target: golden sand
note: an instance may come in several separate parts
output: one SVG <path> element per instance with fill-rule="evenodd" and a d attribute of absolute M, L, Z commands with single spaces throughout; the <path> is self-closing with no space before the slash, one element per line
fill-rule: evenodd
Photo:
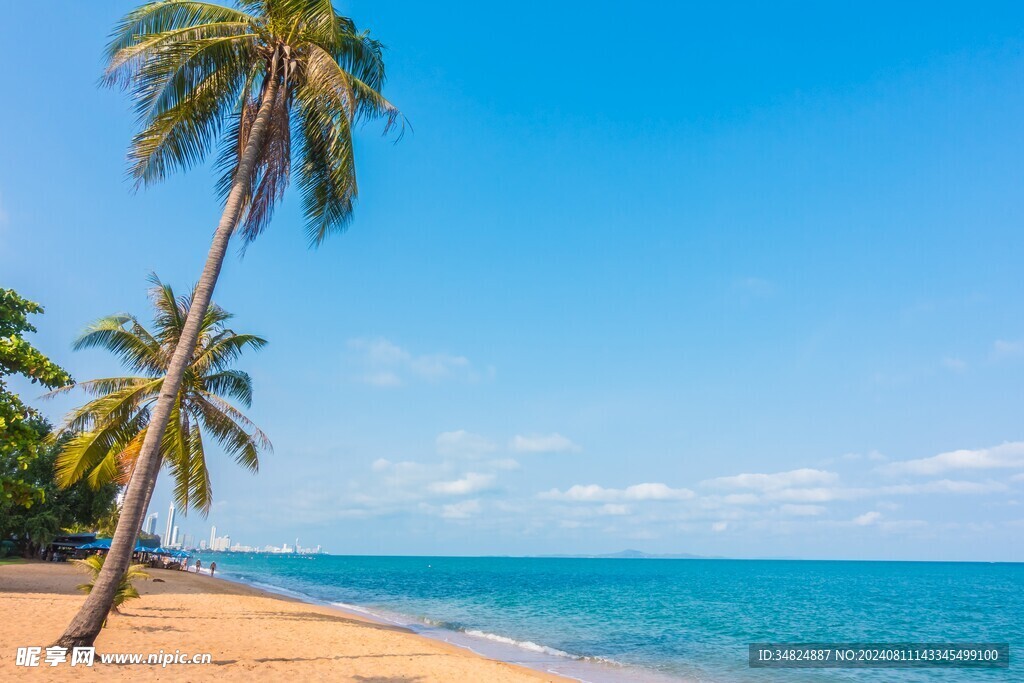
<path fill-rule="evenodd" d="M 568 680 L 479 656 L 471 652 L 420 636 L 404 628 L 374 623 L 330 608 L 311 605 L 227 581 L 177 571 L 149 570 L 152 577 L 165 581 L 142 580 L 136 583 L 142 598 L 126 604 L 121 615 L 112 615 L 96 643 L 97 653 L 153 653 L 158 652 L 211 653 L 211 664 L 129 665 L 101 664 L 97 655 L 93 668 L 71 667 L 67 662 L 51 668 L 41 660 L 36 668 L 16 667 L 17 647 L 51 645 L 82 603 L 83 595 L 74 589 L 84 576 L 68 564 L 30 562 L 0 566 L 0 680 L 152 680 L 181 682 L 196 681 L 348 681 L 368 683 L 487 682 L 505 683 Z"/>

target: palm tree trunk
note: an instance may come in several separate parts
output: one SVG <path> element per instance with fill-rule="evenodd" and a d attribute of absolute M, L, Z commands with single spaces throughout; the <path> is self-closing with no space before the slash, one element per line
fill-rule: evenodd
<path fill-rule="evenodd" d="M 181 386 L 184 373 L 192 359 L 203 319 L 206 315 L 231 237 L 239 219 L 270 120 L 273 104 L 278 87 L 278 55 L 274 53 L 258 112 L 236 170 L 234 178 L 182 331 L 156 404 L 153 409 L 135 470 L 129 482 L 116 530 L 104 565 L 83 605 L 56 644 L 67 648 L 92 646 L 111 608 L 119 583 L 130 562 L 136 541 L 160 467 L 160 445 Z"/>

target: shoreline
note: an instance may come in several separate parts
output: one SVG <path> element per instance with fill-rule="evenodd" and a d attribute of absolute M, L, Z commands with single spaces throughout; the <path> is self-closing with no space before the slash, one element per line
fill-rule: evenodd
<path fill-rule="evenodd" d="M 687 683 L 687 679 L 665 675 L 656 671 L 596 657 L 578 656 L 534 643 L 522 643 L 498 634 L 475 631 L 468 632 L 416 622 L 408 615 L 382 614 L 363 605 L 334 602 L 317 598 L 280 586 L 236 578 L 220 569 L 217 576 L 212 578 L 281 598 L 333 610 L 361 620 L 404 629 L 420 637 L 468 652 L 475 656 L 530 670 L 545 676 L 554 676 L 560 681 L 571 681 L 577 683 Z M 209 567 L 205 566 L 200 573 L 209 579 Z"/>
<path fill-rule="evenodd" d="M 485 656 L 466 647 L 422 634 L 403 626 L 379 622 L 334 605 L 322 605 L 234 580 L 171 570 L 148 570 L 152 578 L 135 583 L 143 599 L 127 602 L 121 615 L 113 615 L 96 641 L 97 662 L 91 667 L 70 667 L 67 661 L 53 668 L 42 661 L 47 646 L 53 642 L 81 604 L 82 594 L 74 588 L 84 576 L 70 564 L 30 561 L 0 566 L 0 598 L 5 606 L 5 618 L 0 621 L 0 672 L 6 677 L 30 676 L 38 680 L 66 680 L 95 674 L 109 678 L 164 680 L 184 674 L 187 680 L 251 681 L 253 675 L 310 677 L 357 681 L 387 680 L 443 681 L 476 680 L 527 683 L 543 680 L 561 683 L 577 680 Z M 155 653 L 210 653 L 210 664 L 171 664 L 165 667 L 142 664 L 100 664 L 100 653 Z M 43 647 L 39 667 L 15 666 L 17 647 Z"/>

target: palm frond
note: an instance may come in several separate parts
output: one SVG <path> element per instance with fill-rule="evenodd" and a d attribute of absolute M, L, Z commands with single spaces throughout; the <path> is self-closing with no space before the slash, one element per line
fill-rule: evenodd
<path fill-rule="evenodd" d="M 189 465 L 190 469 L 189 478 L 192 485 L 191 498 L 194 508 L 198 510 L 203 517 L 207 516 L 212 505 L 213 499 L 213 491 L 209 471 L 206 462 L 205 450 L 201 430 L 197 428 L 192 430 L 189 444 L 190 458 Z"/>
<path fill-rule="evenodd" d="M 126 15 L 115 28 L 107 47 L 107 57 L 112 60 L 123 50 L 130 48 L 150 36 L 163 34 L 180 29 L 219 23 L 238 23 L 257 24 L 258 16 L 218 4 L 183 0 L 160 0 L 145 4 Z"/>
<path fill-rule="evenodd" d="M 358 190 L 357 186 L 349 118 L 334 100 L 325 98 L 311 88 L 302 87 L 297 90 L 301 135 L 299 142 L 302 160 L 298 167 L 297 180 L 302 197 L 309 246 L 319 246 L 332 233 L 343 232 L 351 221 Z"/>
<path fill-rule="evenodd" d="M 60 487 L 68 487 L 81 479 L 96 468 L 103 466 L 109 455 L 123 451 L 148 422 L 148 417 L 140 414 L 119 422 L 107 424 L 93 431 L 80 433 L 68 441 L 63 447 L 55 462 L 55 479 Z M 89 481 L 93 483 L 99 479 Z"/>
<path fill-rule="evenodd" d="M 227 453 L 235 458 L 236 462 L 254 472 L 258 470 L 260 451 L 272 452 L 272 445 L 266 435 L 260 430 L 242 413 L 225 401 L 207 392 L 199 392 L 192 404 L 202 419 L 202 426 L 217 440 Z"/>
<path fill-rule="evenodd" d="M 100 82 L 102 85 L 127 89 L 131 88 L 150 62 L 155 60 L 160 52 L 166 53 L 180 47 L 179 43 L 193 43 L 199 40 L 240 35 L 251 32 L 253 25 L 247 22 L 220 22 L 183 27 L 158 33 L 142 35 L 131 45 L 119 50 L 111 56 Z M 161 74 L 165 81 L 171 76 L 167 62 L 161 65 L 162 70 Z M 154 89 L 146 88 L 150 98 L 155 95 Z"/>
<path fill-rule="evenodd" d="M 311 88 L 329 99 L 333 99 L 337 106 L 347 112 L 350 120 L 354 122 L 360 122 L 384 118 L 383 134 L 388 134 L 396 125 L 400 128 L 398 138 L 404 133 L 406 121 L 399 109 L 385 98 L 379 91 L 379 85 L 374 84 L 378 77 L 371 73 L 369 82 L 343 67 L 332 55 L 317 45 L 310 45 L 307 66 L 307 87 Z"/>
<path fill-rule="evenodd" d="M 136 383 L 130 383 L 118 390 L 103 395 L 70 412 L 65 418 L 59 430 L 61 432 L 72 432 L 87 431 L 96 427 L 124 421 L 149 402 L 157 397 L 163 382 L 162 378 Z"/>
<path fill-rule="evenodd" d="M 113 353 L 124 363 L 134 370 L 145 372 L 158 372 L 164 369 L 165 361 L 159 343 L 149 335 L 133 316 L 122 314 L 102 318 L 89 325 L 73 343 L 72 348 L 78 350 L 93 348 L 103 348 Z"/>
<path fill-rule="evenodd" d="M 203 390 L 223 398 L 231 398 L 236 400 L 246 407 L 251 406 L 252 396 L 252 381 L 248 373 L 238 370 L 226 370 L 206 376 L 203 379 Z"/>
<path fill-rule="evenodd" d="M 129 173 L 138 183 L 146 184 L 163 179 L 173 170 L 185 170 L 201 162 L 214 144 L 222 128 L 224 116 L 231 108 L 243 83 L 250 60 L 248 53 L 255 43 L 255 36 L 245 34 L 192 42 L 187 45 L 190 51 L 176 59 L 169 59 L 167 76 L 154 69 L 145 71 L 136 92 L 143 128 L 134 137 L 129 150 Z"/>
<path fill-rule="evenodd" d="M 198 351 L 191 366 L 200 376 L 210 372 L 220 371 L 239 358 L 246 348 L 258 351 L 264 347 L 267 343 L 266 339 L 255 335 L 247 334 L 236 334 L 228 329 L 212 339 Z"/>
<path fill-rule="evenodd" d="M 104 396 L 150 382 L 153 378 L 145 377 L 115 377 L 113 378 L 103 378 L 79 382 L 53 390 L 42 396 L 46 398 L 50 398 L 76 390 L 83 390 L 87 395 L 98 396 Z"/>

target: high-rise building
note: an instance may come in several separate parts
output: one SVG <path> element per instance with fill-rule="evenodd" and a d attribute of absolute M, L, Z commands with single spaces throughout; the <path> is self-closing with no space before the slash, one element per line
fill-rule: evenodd
<path fill-rule="evenodd" d="M 147 518 L 144 528 L 147 534 L 154 535 L 155 533 L 158 516 L 156 512 L 150 514 Z"/>
<path fill-rule="evenodd" d="M 162 540 L 162 545 L 173 545 L 172 533 L 174 529 L 175 506 L 174 506 L 173 501 L 170 505 L 169 510 L 168 517 L 165 529 L 165 534 Z"/>
<path fill-rule="evenodd" d="M 209 545 L 212 549 L 216 543 L 216 531 L 217 529 L 215 525 L 212 525 L 211 528 Z"/>
<path fill-rule="evenodd" d="M 169 546 L 174 547 L 178 545 L 178 538 L 179 528 L 176 524 L 172 529 L 171 542 Z"/>

